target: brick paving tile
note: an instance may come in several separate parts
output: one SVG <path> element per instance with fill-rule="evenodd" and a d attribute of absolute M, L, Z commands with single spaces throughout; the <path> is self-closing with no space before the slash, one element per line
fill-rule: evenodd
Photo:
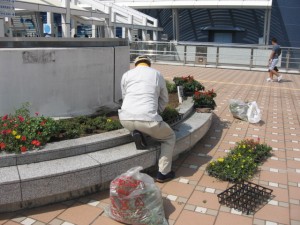
<path fill-rule="evenodd" d="M 289 186 L 289 197 L 292 199 L 300 200 L 300 189 L 299 187 L 295 187 Z"/>
<path fill-rule="evenodd" d="M 273 172 L 265 171 L 261 171 L 260 174 L 260 180 L 272 182 L 282 184 L 287 184 L 287 174 L 283 174 L 279 173 L 274 174 Z"/>
<path fill-rule="evenodd" d="M 118 222 L 106 216 L 102 215 L 103 216 L 99 216 L 91 225 L 119 225 L 124 224 L 119 222 Z"/>
<path fill-rule="evenodd" d="M 53 205 L 27 210 L 22 213 L 23 215 L 31 218 L 45 223 L 49 223 L 51 221 L 65 210 L 68 208 L 64 205 L 60 204 L 56 204 L 54 205 Z"/>
<path fill-rule="evenodd" d="M 218 210 L 220 206 L 219 202 L 218 201 L 217 194 L 208 193 L 206 192 L 194 191 L 189 200 L 188 199 L 188 204 L 189 204 L 206 208 Z"/>
<path fill-rule="evenodd" d="M 168 200 L 169 199 L 164 199 L 163 204 L 164 202 L 164 205 L 165 215 L 167 219 L 176 220 L 183 209 L 184 207 L 184 203 L 177 202 Z"/>
<path fill-rule="evenodd" d="M 300 221 L 300 207 L 299 205 L 295 205 L 291 204 L 290 207 L 290 219 L 293 220 Z"/>
<path fill-rule="evenodd" d="M 294 173 L 290 172 L 292 173 L 288 173 L 288 181 L 295 182 L 296 182 L 300 183 L 300 173 Z"/>
<path fill-rule="evenodd" d="M 248 225 L 252 225 L 252 218 L 247 218 L 249 217 L 235 215 L 230 213 L 220 212 L 216 220 L 215 225 L 232 225 L 234 221 L 234 224 Z"/>
<path fill-rule="evenodd" d="M 87 225 L 94 221 L 103 211 L 102 209 L 95 207 L 92 206 L 79 204 L 78 203 L 66 210 L 61 214 L 58 217 L 59 219 L 76 224 L 85 225 Z"/>
<path fill-rule="evenodd" d="M 162 192 L 167 194 L 170 195 L 178 196 L 182 197 L 189 198 L 192 192 L 193 192 L 194 186 L 177 182 L 173 181 L 167 183 L 162 190 Z"/>
<path fill-rule="evenodd" d="M 202 171 L 189 168 L 180 167 L 176 172 L 176 177 L 186 178 L 186 179 L 195 181 L 199 181 L 202 176 L 204 172 Z"/>
<path fill-rule="evenodd" d="M 214 224 L 215 216 L 208 215 L 190 211 L 186 210 L 183 210 L 175 224 L 176 225 L 200 225 L 198 224 L 205 225 L 212 225 Z"/>
<path fill-rule="evenodd" d="M 198 184 L 199 185 L 207 187 L 215 188 L 216 189 L 225 190 L 228 186 L 228 182 L 221 181 L 216 179 L 216 178 L 206 175 L 203 175 L 203 176 Z"/>
<path fill-rule="evenodd" d="M 289 201 L 288 190 L 289 189 L 287 189 L 272 187 L 271 189 L 273 190 L 272 195 L 274 195 L 274 200 L 280 201 L 283 202 L 287 202 Z"/>
<path fill-rule="evenodd" d="M 290 209 L 281 207 L 270 205 L 266 205 L 258 211 L 254 216 L 254 217 L 258 219 L 270 221 L 278 223 L 287 224 L 289 224 L 289 210 Z"/>

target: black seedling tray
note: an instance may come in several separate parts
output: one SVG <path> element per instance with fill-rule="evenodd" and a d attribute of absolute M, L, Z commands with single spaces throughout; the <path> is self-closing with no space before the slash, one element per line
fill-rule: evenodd
<path fill-rule="evenodd" d="M 234 185 L 228 189 L 219 194 L 218 193 L 218 197 L 219 203 L 243 212 L 244 213 L 248 214 L 256 212 L 260 208 L 267 203 L 271 196 L 272 190 L 261 186 L 247 181 L 243 181 Z"/>

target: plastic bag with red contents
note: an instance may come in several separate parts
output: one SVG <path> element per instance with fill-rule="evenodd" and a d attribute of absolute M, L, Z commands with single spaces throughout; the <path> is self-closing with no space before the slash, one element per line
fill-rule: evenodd
<path fill-rule="evenodd" d="M 160 190 L 155 184 L 153 178 L 146 174 L 141 173 L 142 167 L 135 167 L 122 174 L 113 180 L 110 185 L 110 198 L 111 202 L 109 207 L 106 209 L 106 213 L 113 219 L 123 223 L 137 225 L 168 225 L 165 217 L 162 198 Z"/>

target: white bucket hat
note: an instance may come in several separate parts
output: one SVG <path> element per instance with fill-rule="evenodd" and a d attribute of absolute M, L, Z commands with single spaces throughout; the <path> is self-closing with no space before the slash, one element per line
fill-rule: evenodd
<path fill-rule="evenodd" d="M 144 55 L 140 55 L 142 56 L 139 56 L 135 59 L 134 64 L 137 65 L 139 63 L 144 62 L 149 64 L 150 66 L 151 64 L 151 60 L 148 56 Z"/>

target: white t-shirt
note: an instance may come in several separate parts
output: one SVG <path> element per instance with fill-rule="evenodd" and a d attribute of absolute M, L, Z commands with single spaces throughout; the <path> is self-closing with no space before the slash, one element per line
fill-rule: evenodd
<path fill-rule="evenodd" d="M 158 114 L 164 110 L 168 102 L 168 93 L 165 81 L 163 77 L 160 72 L 152 68 L 145 66 L 138 66 L 135 68 L 130 70 L 123 75 L 121 82 L 121 86 L 123 101 L 122 107 L 119 111 L 119 116 L 120 120 L 128 120 L 151 121 L 162 121 L 162 117 Z"/>

